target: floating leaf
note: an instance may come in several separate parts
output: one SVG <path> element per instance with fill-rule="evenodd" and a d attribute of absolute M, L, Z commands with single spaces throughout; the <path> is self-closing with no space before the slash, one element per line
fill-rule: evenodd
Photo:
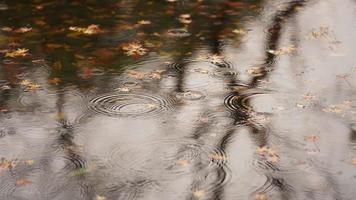
<path fill-rule="evenodd" d="M 315 142 L 319 140 L 319 136 L 313 135 L 308 135 L 310 136 L 305 136 L 304 139 L 305 141 L 310 142 Z"/>
<path fill-rule="evenodd" d="M 33 160 L 26 160 L 25 163 L 27 165 L 31 166 L 36 162 Z"/>
<path fill-rule="evenodd" d="M 224 57 L 216 54 L 211 54 L 213 55 L 202 55 L 198 56 L 197 60 L 200 61 L 205 61 L 210 62 L 214 64 L 223 64 L 224 62 Z"/>
<path fill-rule="evenodd" d="M 189 164 L 189 161 L 185 159 L 180 159 L 182 160 L 178 160 L 177 163 L 178 164 L 182 166 L 185 166 Z"/>
<path fill-rule="evenodd" d="M 134 42 L 132 43 L 130 43 L 123 46 L 122 48 L 125 52 L 126 55 L 133 56 L 144 55 L 146 54 L 148 50 L 141 45 L 141 44 Z"/>
<path fill-rule="evenodd" d="M 142 20 L 138 21 L 138 24 L 143 25 L 147 25 L 151 24 L 151 22 L 147 20 Z"/>
<path fill-rule="evenodd" d="M 88 170 L 84 167 L 77 169 L 71 172 L 70 175 L 71 176 L 83 176 L 87 171 Z"/>
<path fill-rule="evenodd" d="M 22 80 L 20 83 L 20 85 L 27 86 L 31 84 L 32 83 L 28 80 Z"/>
<path fill-rule="evenodd" d="M 203 190 L 198 190 L 193 192 L 194 197 L 199 198 L 201 198 L 205 196 L 205 191 Z"/>
<path fill-rule="evenodd" d="M 216 154 L 212 154 L 211 157 L 211 159 L 214 161 L 227 161 L 228 159 L 228 157 L 227 156 L 215 153 Z"/>
<path fill-rule="evenodd" d="M 26 33 L 32 30 L 32 28 L 30 27 L 22 27 L 17 29 L 13 32 L 20 33 Z"/>
<path fill-rule="evenodd" d="M 29 183 L 30 183 L 32 182 L 25 178 L 22 179 L 16 180 L 16 186 L 21 186 L 25 185 Z"/>
<path fill-rule="evenodd" d="M 6 51 L 5 57 L 9 57 L 13 58 L 20 57 L 24 57 L 28 55 L 28 51 L 29 51 L 28 49 L 20 48 L 18 49 L 13 51 L 7 52 Z"/>
<path fill-rule="evenodd" d="M 257 67 L 253 67 L 251 68 L 246 70 L 247 73 L 254 76 L 261 76 L 265 70 L 263 69 L 265 68 Z"/>
<path fill-rule="evenodd" d="M 106 200 L 106 197 L 98 195 L 95 197 L 95 200 Z"/>
<path fill-rule="evenodd" d="M 293 45 L 286 47 L 279 48 L 281 49 L 273 50 L 267 50 L 267 52 L 275 55 L 283 55 L 290 54 L 296 51 L 296 47 Z"/>
<path fill-rule="evenodd" d="M 89 35 L 100 33 L 101 31 L 98 25 L 93 24 L 86 27 L 87 28 L 72 26 L 74 27 L 69 27 L 69 30 Z"/>
<path fill-rule="evenodd" d="M 32 83 L 28 85 L 28 89 L 32 90 L 36 90 L 40 88 L 41 86 L 40 85 L 35 83 Z"/>
<path fill-rule="evenodd" d="M 356 165 L 356 158 L 355 158 L 351 160 L 351 164 L 354 165 Z"/>
<path fill-rule="evenodd" d="M 130 89 L 126 87 L 119 87 L 121 88 L 117 88 L 116 90 L 122 92 L 130 92 Z"/>
<path fill-rule="evenodd" d="M 232 32 L 239 35 L 244 35 L 247 33 L 242 29 L 234 29 Z"/>
<path fill-rule="evenodd" d="M 190 14 L 184 14 L 180 15 L 178 19 L 181 23 L 186 24 L 190 24 L 192 21 L 190 17 L 191 17 Z"/>
<path fill-rule="evenodd" d="M 61 81 L 62 80 L 56 77 L 53 78 L 48 80 L 48 82 L 49 84 L 58 85 Z"/>
<path fill-rule="evenodd" d="M 340 104 L 335 105 L 331 105 L 327 108 L 324 108 L 323 111 L 329 113 L 334 113 L 338 114 L 343 113 L 348 109 L 351 108 L 352 102 L 347 100 L 348 101 L 345 101 Z"/>
<path fill-rule="evenodd" d="M 3 170 L 7 169 L 11 169 L 15 167 L 16 166 L 16 162 L 12 160 L 9 160 L 2 158 L 0 162 L 0 171 Z"/>
<path fill-rule="evenodd" d="M 254 199 L 257 200 L 267 200 L 268 199 L 268 195 L 264 193 L 258 193 L 254 195 Z"/>
<path fill-rule="evenodd" d="M 279 158 L 280 159 L 278 154 L 272 149 L 268 147 L 264 147 L 266 146 L 262 147 L 258 147 L 256 151 L 257 151 L 257 153 L 265 159 L 270 162 L 275 163 L 279 162 Z"/>

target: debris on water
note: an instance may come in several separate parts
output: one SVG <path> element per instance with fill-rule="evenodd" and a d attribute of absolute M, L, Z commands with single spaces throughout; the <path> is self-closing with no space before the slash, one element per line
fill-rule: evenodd
<path fill-rule="evenodd" d="M 28 51 L 30 50 L 23 48 L 19 48 L 19 49 L 7 52 L 6 51 L 5 57 L 15 58 L 18 57 L 24 57 L 28 55 Z"/>
<path fill-rule="evenodd" d="M 1 158 L 0 163 L 0 172 L 3 170 L 10 169 L 14 168 L 16 165 L 16 161 L 14 160 L 8 160 L 4 158 Z"/>
<path fill-rule="evenodd" d="M 245 35 L 246 33 L 246 31 L 242 29 L 234 29 L 232 32 L 239 35 Z"/>
<path fill-rule="evenodd" d="M 81 27 L 73 26 L 69 27 L 69 30 L 80 33 L 90 35 L 100 33 L 101 31 L 98 25 L 92 24 L 87 27 Z"/>
<path fill-rule="evenodd" d="M 197 198 L 201 198 L 205 196 L 205 191 L 203 190 L 198 190 L 193 192 L 193 196 Z"/>
<path fill-rule="evenodd" d="M 256 151 L 260 156 L 270 162 L 275 163 L 279 162 L 280 158 L 278 154 L 272 149 L 268 147 L 264 146 L 265 147 L 258 147 Z"/>
<path fill-rule="evenodd" d="M 271 49 L 267 50 L 268 53 L 280 56 L 281 55 L 285 55 L 290 54 L 296 51 L 297 50 L 295 46 L 294 45 L 290 45 L 290 46 L 280 48 L 276 50 Z"/>
<path fill-rule="evenodd" d="M 126 55 L 131 56 L 140 56 L 145 55 L 148 51 L 147 49 L 142 46 L 143 45 L 137 42 L 133 42 L 131 43 L 130 43 L 123 45 L 122 49 L 123 49 Z"/>
<path fill-rule="evenodd" d="M 205 61 L 210 62 L 214 64 L 223 64 L 224 62 L 224 57 L 220 55 L 214 54 L 210 54 L 206 55 L 199 55 L 197 59 L 199 61 Z"/>
<path fill-rule="evenodd" d="M 21 186 L 25 185 L 29 183 L 30 183 L 32 182 L 25 178 L 22 179 L 16 180 L 16 186 Z"/>
<path fill-rule="evenodd" d="M 178 19 L 181 23 L 186 24 L 190 24 L 192 22 L 191 15 L 189 14 L 183 14 L 179 16 Z"/>
<path fill-rule="evenodd" d="M 95 200 L 106 200 L 106 197 L 98 195 L 95 197 Z"/>
<path fill-rule="evenodd" d="M 151 24 L 151 21 L 147 20 L 142 20 L 138 21 L 138 24 L 143 25 L 147 25 Z"/>
<path fill-rule="evenodd" d="M 258 193 L 254 195 L 254 200 L 266 200 L 270 197 L 265 193 Z"/>
<path fill-rule="evenodd" d="M 183 167 L 188 165 L 189 163 L 189 161 L 185 159 L 180 159 L 182 160 L 178 160 L 177 163 L 178 164 L 181 166 L 183 166 Z"/>
<path fill-rule="evenodd" d="M 348 110 L 352 105 L 352 101 L 346 100 L 339 104 L 331 105 L 328 107 L 323 109 L 323 111 L 329 113 L 342 114 Z"/>

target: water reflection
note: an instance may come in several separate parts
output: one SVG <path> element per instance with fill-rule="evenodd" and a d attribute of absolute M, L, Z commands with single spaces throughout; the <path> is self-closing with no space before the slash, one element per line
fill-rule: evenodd
<path fill-rule="evenodd" d="M 354 5 L 352 1 L 294 1 L 144 1 L 91 1 L 83 5 L 80 1 L 64 2 L 51 1 L 41 2 L 4 1 L 0 6 L 1 18 L 0 49 L 2 60 L 0 67 L 0 157 L 0 195 L 2 199 L 253 199 L 259 200 L 276 199 L 353 199 L 355 192 L 351 189 L 355 182 L 355 116 L 354 67 L 352 54 L 355 32 L 350 25 L 353 21 Z"/>

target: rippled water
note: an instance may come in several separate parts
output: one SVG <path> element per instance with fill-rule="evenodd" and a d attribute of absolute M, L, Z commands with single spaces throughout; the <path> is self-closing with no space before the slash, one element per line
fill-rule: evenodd
<path fill-rule="evenodd" d="M 140 1 L 136 0 L 118 1 L 0 1 L 0 179 L 0 200 L 43 200 L 47 199 L 70 200 L 199 199 L 222 200 L 242 199 L 261 200 L 351 200 L 356 199 L 356 98 L 355 23 L 356 3 L 350 0 L 276 0 L 254 1 L 200 0 L 194 1 L 178 0 Z"/>

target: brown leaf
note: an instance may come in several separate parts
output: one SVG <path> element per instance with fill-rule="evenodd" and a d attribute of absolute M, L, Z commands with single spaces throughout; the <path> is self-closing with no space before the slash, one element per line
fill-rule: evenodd
<path fill-rule="evenodd" d="M 28 179 L 24 178 L 22 179 L 20 179 L 16 181 L 16 186 L 21 186 L 25 185 L 29 183 L 31 183 Z"/>

